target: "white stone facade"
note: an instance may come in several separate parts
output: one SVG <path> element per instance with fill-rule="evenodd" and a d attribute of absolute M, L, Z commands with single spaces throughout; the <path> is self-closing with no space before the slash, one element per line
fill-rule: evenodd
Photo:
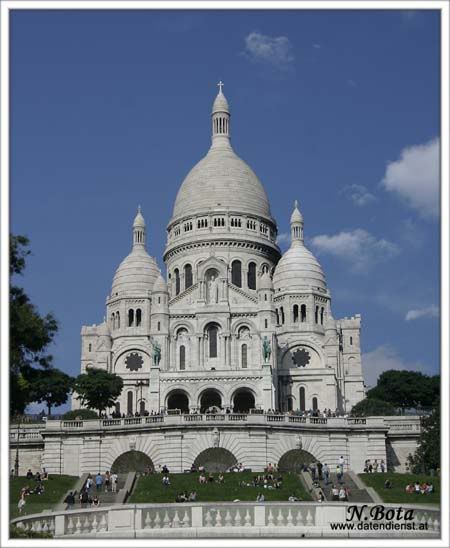
<path fill-rule="evenodd" d="M 166 281 L 159 271 L 156 261 L 146 251 L 146 227 L 140 208 L 133 225 L 133 248 L 116 271 L 111 292 L 106 301 L 106 321 L 100 325 L 82 327 L 81 372 L 88 367 L 102 368 L 120 375 L 124 381 L 124 389 L 117 403 L 117 411 L 125 415 L 179 408 L 184 412 L 218 407 L 243 412 L 253 408 L 274 409 L 328 409 L 346 412 L 364 397 L 360 344 L 361 316 L 336 320 L 332 318 L 331 299 L 322 268 L 303 242 L 303 218 L 296 204 L 291 220 L 291 247 L 282 257 L 276 241 L 277 229 L 264 188 L 252 169 L 235 154 L 230 143 L 230 112 L 227 101 L 221 90 L 212 107 L 212 145 L 207 154 L 189 173 L 180 188 L 167 229 L 168 238 L 165 253 Z M 80 402 L 74 396 L 73 407 L 78 409 Z"/>

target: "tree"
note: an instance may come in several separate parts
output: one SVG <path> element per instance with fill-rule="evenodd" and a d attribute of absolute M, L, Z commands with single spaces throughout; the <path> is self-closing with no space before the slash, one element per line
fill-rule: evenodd
<path fill-rule="evenodd" d="M 83 405 L 87 405 L 88 408 L 98 410 L 100 414 L 107 409 L 113 406 L 115 402 L 120 395 L 123 387 L 123 382 L 122 378 L 115 374 L 110 373 L 105 370 L 96 368 L 88 368 L 85 373 L 80 375 L 75 379 L 74 386 L 74 390 L 77 394 L 77 399 L 79 399 Z"/>
<path fill-rule="evenodd" d="M 439 395 L 440 385 L 440 380 L 439 376 L 430 376 L 414 371 L 390 370 L 384 372 L 380 375 L 376 386 L 367 392 L 367 397 L 381 399 L 397 407 L 415 407 L 419 406 L 431 407 Z"/>
<path fill-rule="evenodd" d="M 72 410 L 65 413 L 62 418 L 65 420 L 74 420 L 78 418 L 85 420 L 96 419 L 98 418 L 98 414 L 94 411 L 89 409 L 75 409 L 77 410 Z"/>
<path fill-rule="evenodd" d="M 351 411 L 351 416 L 359 417 L 374 416 L 387 416 L 396 415 L 397 411 L 393 405 L 388 402 L 375 398 L 365 398 L 353 407 Z"/>
<path fill-rule="evenodd" d="M 74 378 L 57 369 L 51 368 L 36 372 L 30 386 L 31 397 L 33 401 L 39 402 L 46 402 L 49 416 L 51 415 L 51 410 L 52 406 L 57 406 L 66 403 L 74 381 Z"/>
<path fill-rule="evenodd" d="M 26 406 L 33 401 L 30 388 L 37 371 L 41 371 L 52 367 L 53 356 L 48 353 L 48 347 L 52 342 L 58 329 L 58 323 L 52 314 L 41 316 L 22 288 L 11 284 L 10 289 L 10 409 L 12 416 L 24 412 Z M 25 236 L 12 236 L 10 240 L 10 276 L 22 275 L 26 265 L 26 257 L 30 254 L 29 247 L 29 241 Z"/>
<path fill-rule="evenodd" d="M 440 441 L 441 437 L 440 424 L 440 402 L 437 401 L 430 416 L 426 417 L 422 417 L 422 428 L 417 450 L 414 455 L 408 458 L 411 469 L 413 473 L 423 473 L 427 472 L 431 469 L 437 470 L 440 466 Z"/>

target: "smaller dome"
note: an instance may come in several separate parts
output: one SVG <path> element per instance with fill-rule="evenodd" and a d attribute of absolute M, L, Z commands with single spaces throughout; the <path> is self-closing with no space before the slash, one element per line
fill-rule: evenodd
<path fill-rule="evenodd" d="M 268 272 L 264 272 L 260 278 L 259 281 L 259 288 L 260 290 L 269 289 L 273 289 L 273 285 L 272 280 Z"/>
<path fill-rule="evenodd" d="M 116 293 L 121 294 L 129 291 L 146 293 L 151 291 L 159 274 L 159 269 L 155 259 L 149 255 L 143 246 L 135 246 L 130 254 L 122 261 L 117 270 L 114 276 L 111 293 L 113 297 Z"/>
<path fill-rule="evenodd" d="M 303 245 L 303 244 L 291 245 L 289 250 L 283 255 L 276 267 L 273 279 L 274 288 L 276 292 L 281 291 L 312 289 L 316 289 L 327 290 L 326 280 L 321 265 L 311 252 Z"/>
<path fill-rule="evenodd" d="M 213 104 L 212 110 L 212 114 L 216 113 L 217 112 L 224 112 L 229 114 L 230 113 L 229 106 L 228 102 L 221 89 L 220 90 Z"/>
<path fill-rule="evenodd" d="M 153 293 L 160 292 L 168 293 L 167 284 L 160 271 L 158 278 L 157 278 L 153 287 Z"/>
<path fill-rule="evenodd" d="M 296 199 L 295 201 L 294 210 L 293 210 L 290 221 L 291 225 L 293 223 L 303 223 L 304 221 L 303 217 L 298 207 L 298 203 Z"/>
<path fill-rule="evenodd" d="M 134 220 L 133 225 L 134 228 L 138 227 L 142 227 L 145 228 L 145 221 L 143 216 L 142 215 L 140 206 L 138 206 L 138 212 Z"/>

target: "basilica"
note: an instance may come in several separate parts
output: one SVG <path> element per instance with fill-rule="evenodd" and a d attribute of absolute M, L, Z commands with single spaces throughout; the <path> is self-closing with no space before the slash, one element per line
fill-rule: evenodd
<path fill-rule="evenodd" d="M 365 396 L 360 349 L 360 315 L 342 319 L 333 319 L 330 293 L 322 267 L 304 243 L 304 218 L 296 201 L 290 218 L 291 240 L 289 249 L 282 255 L 277 244 L 277 228 L 264 187 L 252 169 L 234 152 L 230 140 L 230 109 L 221 84 L 211 112 L 212 142 L 207 154 L 190 170 L 179 189 L 167 228 L 167 242 L 164 254 L 165 274 L 161 272 L 155 259 L 148 252 L 146 245 L 146 224 L 140 207 L 132 225 L 132 248 L 115 272 L 110 293 L 106 301 L 106 318 L 101 325 L 83 326 L 81 333 L 81 373 L 90 367 L 105 369 L 122 377 L 125 386 L 112 412 L 128 415 L 168 412 L 185 413 L 216 411 L 243 413 L 272 410 L 331 410 L 346 413 Z M 80 408 L 80 403 L 74 394 L 72 408 Z"/>

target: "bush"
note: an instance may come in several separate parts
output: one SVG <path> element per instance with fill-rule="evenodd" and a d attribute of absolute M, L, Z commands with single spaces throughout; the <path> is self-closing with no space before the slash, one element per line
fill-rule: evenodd
<path fill-rule="evenodd" d="M 98 418 L 98 414 L 94 411 L 89 409 L 77 409 L 79 410 L 74 410 L 66 412 L 63 416 L 62 418 L 65 420 L 75 420 L 76 418 L 80 418 L 86 420 L 92 419 L 96 419 Z"/>
<path fill-rule="evenodd" d="M 366 398 L 354 406 L 351 411 L 351 416 L 356 417 L 379 416 L 388 416 L 397 415 L 397 411 L 395 407 L 391 404 L 382 400 L 374 398 Z"/>

